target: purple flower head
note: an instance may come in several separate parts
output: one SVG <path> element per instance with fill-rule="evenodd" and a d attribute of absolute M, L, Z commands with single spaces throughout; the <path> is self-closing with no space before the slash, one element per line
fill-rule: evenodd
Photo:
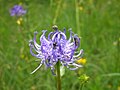
<path fill-rule="evenodd" d="M 43 33 L 40 38 L 40 45 L 36 42 L 36 38 L 37 32 L 34 33 L 34 37 L 33 40 L 31 40 L 29 44 L 30 48 L 30 53 L 37 58 L 41 60 L 40 65 L 31 73 L 33 73 L 37 70 L 44 64 L 46 67 L 51 68 L 51 69 L 53 73 L 55 69 L 54 65 L 55 66 L 58 61 L 60 61 L 61 65 L 66 67 L 70 69 L 71 70 L 75 70 L 79 68 L 80 67 L 82 67 L 82 65 L 76 64 L 76 60 L 80 59 L 83 52 L 82 48 L 77 55 L 75 55 L 76 51 L 80 44 L 80 39 L 75 33 L 74 35 L 70 28 L 69 32 L 70 34 L 70 35 L 68 39 L 67 38 L 66 34 L 66 30 L 65 28 L 63 32 L 58 30 L 57 26 L 53 26 L 54 31 L 49 33 L 47 38 L 46 35 L 45 35 L 47 31 L 48 30 L 44 30 L 42 31 Z"/>
<path fill-rule="evenodd" d="M 12 9 L 11 7 L 10 14 L 12 16 L 20 16 L 25 14 L 26 13 L 26 9 L 25 11 L 21 5 L 15 5 Z"/>

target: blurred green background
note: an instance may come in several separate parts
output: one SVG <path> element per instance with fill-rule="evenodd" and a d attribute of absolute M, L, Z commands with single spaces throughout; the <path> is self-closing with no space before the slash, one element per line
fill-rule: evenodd
<path fill-rule="evenodd" d="M 65 27 L 67 29 L 72 28 L 73 32 L 77 33 L 81 37 L 81 44 L 80 48 L 84 48 L 84 58 L 86 58 L 87 62 L 83 68 L 76 71 L 71 71 L 67 69 L 65 70 L 65 74 L 62 78 L 62 90 L 80 90 L 80 85 L 81 83 L 79 79 L 78 79 L 80 75 L 85 74 L 90 77 L 88 82 L 84 85 L 83 90 L 120 90 L 120 1 L 118 0 L 13 0 L 0 0 L 0 90 L 56 90 L 56 77 L 52 75 L 50 69 L 45 69 L 44 66 L 33 75 L 29 74 L 39 65 L 39 62 L 35 62 L 36 58 L 32 56 L 29 51 L 29 40 L 33 38 L 34 31 L 38 30 L 39 34 L 37 36 L 39 43 L 39 38 L 41 34 L 43 29 L 47 29 L 49 33 L 52 29 L 52 25 L 56 24 L 61 30 Z M 27 14 L 22 17 L 22 23 L 23 24 L 19 25 L 15 22 L 17 21 L 16 17 L 11 17 L 9 11 L 15 4 L 21 4 L 27 10 Z M 75 73 L 80 73 L 78 74 Z"/>

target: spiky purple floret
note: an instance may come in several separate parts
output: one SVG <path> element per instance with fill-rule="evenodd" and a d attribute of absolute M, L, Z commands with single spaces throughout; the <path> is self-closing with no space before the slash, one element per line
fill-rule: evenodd
<path fill-rule="evenodd" d="M 25 11 L 21 5 L 15 5 L 13 6 L 15 7 L 11 8 L 10 13 L 11 16 L 20 16 L 26 14 L 26 9 Z"/>
<path fill-rule="evenodd" d="M 33 40 L 31 40 L 29 44 L 30 48 L 30 53 L 37 58 L 41 59 L 40 65 L 31 73 L 33 73 L 42 66 L 43 63 L 46 67 L 50 67 L 53 73 L 55 69 L 54 67 L 59 60 L 61 64 L 61 65 L 65 66 L 71 70 L 75 70 L 80 67 L 82 67 L 82 66 L 75 63 L 76 59 L 77 61 L 79 57 L 80 58 L 83 52 L 83 50 L 81 49 L 79 54 L 78 55 L 74 55 L 75 52 L 78 47 L 79 47 L 80 43 L 80 38 L 75 34 L 74 36 L 72 31 L 71 29 L 69 30 L 70 34 L 68 41 L 66 36 L 65 33 L 66 32 L 65 28 L 63 32 L 56 29 L 54 30 L 56 31 L 49 33 L 47 38 L 46 39 L 45 35 L 47 31 L 48 30 L 44 30 L 42 31 L 43 33 L 40 38 L 40 44 L 41 42 L 40 46 L 36 41 L 36 38 L 37 32 L 34 33 L 34 37 Z M 31 50 L 33 50 L 37 53 L 35 53 Z"/>

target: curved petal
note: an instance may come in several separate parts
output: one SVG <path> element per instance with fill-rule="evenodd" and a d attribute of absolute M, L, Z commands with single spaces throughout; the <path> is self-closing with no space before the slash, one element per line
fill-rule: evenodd
<path fill-rule="evenodd" d="M 42 54 L 41 56 L 41 51 L 40 50 L 38 51 L 34 46 L 32 43 L 33 43 L 32 39 L 29 43 L 30 48 L 30 52 L 32 55 L 33 56 L 38 57 L 36 58 L 41 58 Z M 34 49 L 37 53 L 38 54 L 33 53 L 32 49 Z"/>
<path fill-rule="evenodd" d="M 38 31 L 34 32 L 34 37 L 33 41 L 36 48 L 40 50 L 41 46 L 36 42 L 36 36 L 38 32 L 36 32 Z"/>
<path fill-rule="evenodd" d="M 32 74 L 36 72 L 43 64 L 44 60 L 42 60 L 38 67 L 33 71 L 30 73 Z"/>
<path fill-rule="evenodd" d="M 42 45 L 48 45 L 49 43 L 50 42 L 46 39 L 45 34 L 47 31 L 48 30 L 44 30 L 42 31 L 43 33 L 40 38 L 41 44 Z"/>
<path fill-rule="evenodd" d="M 63 33 L 66 34 L 66 28 L 62 29 L 64 30 Z"/>
<path fill-rule="evenodd" d="M 63 40 L 67 39 L 66 38 L 66 37 L 65 33 L 64 33 L 60 31 L 60 35 L 61 35 Z"/>
<path fill-rule="evenodd" d="M 52 37 L 52 41 L 55 42 L 56 42 L 59 37 L 60 39 L 60 36 L 58 37 L 59 32 L 57 30 Z"/>
<path fill-rule="evenodd" d="M 74 40 L 75 49 L 77 49 L 79 47 L 80 43 L 80 38 L 76 35 L 75 34 L 73 38 Z"/>
<path fill-rule="evenodd" d="M 74 55 L 73 57 L 75 58 L 81 56 L 83 53 L 83 49 L 81 49 L 78 55 Z"/>
<path fill-rule="evenodd" d="M 73 33 L 71 28 L 69 29 L 70 35 L 70 36 L 68 40 L 68 44 L 69 43 L 71 42 Z"/>
<path fill-rule="evenodd" d="M 71 63 L 73 64 L 67 64 L 69 65 L 73 65 L 74 67 L 75 68 L 70 68 L 69 66 L 67 67 L 71 70 L 75 70 L 83 66 L 81 65 L 79 65 L 75 63 Z"/>
<path fill-rule="evenodd" d="M 55 32 L 50 32 L 48 35 L 48 40 L 51 41 L 51 35 Z"/>

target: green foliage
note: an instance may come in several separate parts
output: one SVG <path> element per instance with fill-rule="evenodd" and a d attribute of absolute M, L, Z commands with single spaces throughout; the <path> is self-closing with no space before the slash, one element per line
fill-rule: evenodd
<path fill-rule="evenodd" d="M 60 30 L 66 27 L 66 29 L 70 28 L 81 37 L 81 48 L 83 48 L 85 53 L 84 55 L 87 59 L 87 64 L 83 67 L 82 73 L 86 73 L 90 78 L 88 83 L 86 83 L 82 90 L 115 90 L 120 89 L 120 31 L 120 2 L 117 0 L 60 0 L 21 0 L 23 1 L 17 0 L 0 0 L 0 90 L 56 90 L 56 79 L 51 73 L 49 69 L 45 69 L 44 66 L 33 75 L 29 74 L 34 70 L 37 65 L 39 65 L 39 61 L 35 62 L 36 58 L 30 55 L 29 50 L 29 41 L 33 36 L 33 32 L 37 30 L 39 32 L 38 39 L 39 43 L 39 37 L 41 33 L 41 30 L 46 29 L 50 32 L 52 29 L 53 22 L 57 25 Z M 70 71 L 66 69 L 63 77 L 62 78 L 62 86 L 63 90 L 80 90 L 80 81 L 78 78 L 81 74 L 79 76 L 78 71 L 81 71 L 81 69 L 77 71 Z M 16 23 L 17 19 L 14 17 L 10 17 L 9 10 L 14 4 L 18 4 L 22 2 L 22 4 L 28 11 L 26 15 L 22 17 L 23 19 L 21 27 Z"/>

